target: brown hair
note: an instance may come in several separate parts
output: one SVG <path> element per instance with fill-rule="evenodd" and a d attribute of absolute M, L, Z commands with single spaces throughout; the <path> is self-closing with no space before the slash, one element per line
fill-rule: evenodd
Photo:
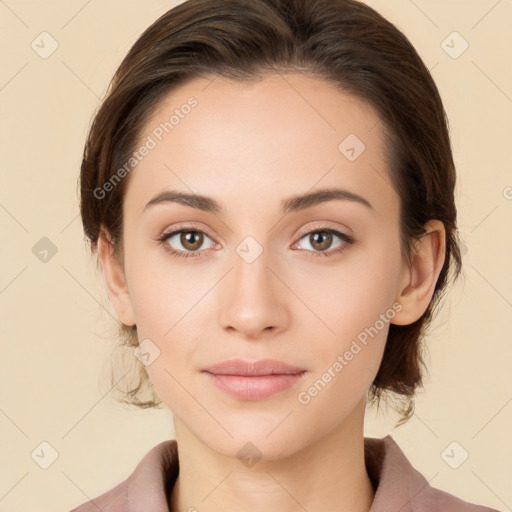
<path fill-rule="evenodd" d="M 167 93 L 193 79 L 218 75 L 242 81 L 258 80 L 266 73 L 291 71 L 304 73 L 334 83 L 343 91 L 362 99 L 374 108 L 380 116 L 386 137 L 391 180 L 401 200 L 400 211 L 401 247 L 404 260 L 410 262 L 412 244 L 425 233 L 424 225 L 431 219 L 443 221 L 446 233 L 446 256 L 429 307 L 418 321 L 406 326 L 391 324 L 381 365 L 369 391 L 370 402 L 379 404 L 382 393 L 394 401 L 393 406 L 401 415 L 399 425 L 413 416 L 415 390 L 422 385 L 422 340 L 451 275 L 457 279 L 462 267 L 457 233 L 454 191 L 456 176 L 451 150 L 446 115 L 436 86 L 428 70 L 409 41 L 396 27 L 367 5 L 354 0 L 188 0 L 171 9 L 154 22 L 136 41 L 114 75 L 105 98 L 92 123 L 84 150 L 80 179 L 81 198 L 80 206 L 84 230 L 94 254 L 100 230 L 105 230 L 121 264 L 123 260 L 122 239 L 122 203 L 129 176 L 123 179 L 102 198 L 96 193 L 130 157 L 146 121 Z M 120 401 L 142 407 L 160 406 L 161 402 L 152 386 L 142 363 L 132 357 L 138 367 L 138 383 L 124 394 Z M 119 334 L 123 347 L 138 346 L 136 326 L 120 325 Z M 152 393 L 148 400 L 140 399 L 145 387 Z"/>

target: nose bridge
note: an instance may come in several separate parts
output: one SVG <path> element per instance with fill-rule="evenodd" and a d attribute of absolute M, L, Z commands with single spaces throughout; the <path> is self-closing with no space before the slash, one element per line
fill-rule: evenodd
<path fill-rule="evenodd" d="M 224 328 L 233 328 L 244 333 L 248 336 L 254 336 L 268 328 L 280 328 L 285 320 L 285 306 L 279 288 L 279 281 L 268 268 L 271 264 L 270 251 L 253 237 L 248 236 L 235 249 L 232 261 L 233 270 L 226 283 L 224 291 L 225 295 L 222 299 L 222 305 L 221 321 Z"/>

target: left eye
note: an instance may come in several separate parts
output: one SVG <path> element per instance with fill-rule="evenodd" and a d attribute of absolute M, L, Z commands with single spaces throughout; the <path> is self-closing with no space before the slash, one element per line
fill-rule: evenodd
<path fill-rule="evenodd" d="M 336 230 L 329 228 L 322 229 L 318 229 L 309 232 L 302 236 L 301 240 L 305 239 L 310 248 L 306 247 L 306 249 L 312 252 L 316 255 L 328 256 L 333 253 L 337 253 L 345 249 L 347 245 L 353 243 L 353 239 L 349 236 Z M 332 247 L 333 237 L 336 237 L 341 240 L 335 247 Z"/>

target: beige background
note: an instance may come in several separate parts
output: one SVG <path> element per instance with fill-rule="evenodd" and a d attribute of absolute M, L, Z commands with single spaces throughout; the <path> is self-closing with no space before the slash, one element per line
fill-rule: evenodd
<path fill-rule="evenodd" d="M 1 344 L 0 401 L 0 512 L 64 511 L 115 486 L 130 473 L 143 455 L 158 442 L 174 436 L 170 411 L 132 411 L 117 404 L 109 391 L 107 363 L 115 327 L 102 281 L 86 251 L 78 210 L 76 183 L 86 130 L 115 69 L 140 32 L 175 3 L 168 0 L 100 0 L 40 1 L 0 0 L 2 63 L 0 70 L 1 133 L 2 137 L 0 211 L 3 242 L 0 269 Z M 376 0 L 369 3 L 401 28 L 416 47 L 436 79 L 450 119 L 459 180 L 457 197 L 461 232 L 468 250 L 464 257 L 466 278 L 451 293 L 428 341 L 430 373 L 418 398 L 415 416 L 406 425 L 393 430 L 394 415 L 368 411 L 365 435 L 382 437 L 390 432 L 413 464 L 431 484 L 466 499 L 504 510 L 511 510 L 512 441 L 512 388 L 510 372 L 512 349 L 512 278 L 510 253 L 512 249 L 512 174 L 510 168 L 510 135 L 512 131 L 512 75 L 508 57 L 512 48 L 512 1 Z M 58 42 L 58 49 L 44 60 L 30 45 L 45 30 Z M 46 440 L 58 453 L 58 459 L 45 470 L 30 455 Z M 470 46 L 455 60 L 440 45 L 456 30 Z M 453 453 L 457 459 L 465 449 L 470 457 L 457 469 L 450 468 L 441 454 L 453 440 L 460 444 Z M 42 263 L 32 249 L 45 236 L 57 247 L 57 253 Z M 447 39 L 452 53 L 462 48 L 462 39 Z"/>

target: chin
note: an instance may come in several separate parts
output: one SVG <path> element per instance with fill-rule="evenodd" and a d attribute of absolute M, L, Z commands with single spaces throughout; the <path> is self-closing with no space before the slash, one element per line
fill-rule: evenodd
<path fill-rule="evenodd" d="M 227 457 L 237 458 L 241 460 L 245 456 L 261 460 L 277 460 L 286 458 L 294 454 L 312 442 L 313 433 L 298 431 L 296 421 L 290 421 L 292 417 L 283 420 L 287 414 L 271 415 L 265 415 L 259 414 L 248 416 L 246 412 L 243 418 L 238 421 L 228 421 L 218 416 L 219 423 L 225 427 L 229 434 L 222 428 L 210 428 L 206 431 L 196 431 L 195 435 L 212 450 Z M 248 468 L 251 464 L 246 464 Z"/>

